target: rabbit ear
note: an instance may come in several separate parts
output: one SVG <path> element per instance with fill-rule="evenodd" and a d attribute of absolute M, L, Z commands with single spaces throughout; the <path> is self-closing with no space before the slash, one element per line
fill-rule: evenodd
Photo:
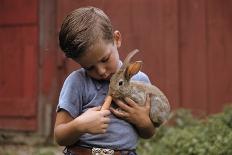
<path fill-rule="evenodd" d="M 135 54 L 139 52 L 139 50 L 137 49 L 135 49 L 129 53 L 125 59 L 122 66 L 122 69 L 126 69 L 129 64 L 131 59 Z"/>
<path fill-rule="evenodd" d="M 126 79 L 129 80 L 131 77 L 139 72 L 142 66 L 142 61 L 138 61 L 131 63 L 127 68 L 125 74 Z"/>

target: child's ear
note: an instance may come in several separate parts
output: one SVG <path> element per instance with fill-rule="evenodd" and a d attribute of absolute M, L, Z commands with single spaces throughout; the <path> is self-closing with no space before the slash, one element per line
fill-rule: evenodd
<path fill-rule="evenodd" d="M 127 68 L 125 74 L 127 80 L 128 78 L 128 80 L 134 75 L 138 73 L 141 69 L 142 65 L 142 61 L 138 61 L 131 63 Z"/>
<path fill-rule="evenodd" d="M 121 47 L 122 38 L 121 33 L 117 30 L 113 32 L 115 33 L 113 34 L 114 36 L 114 42 L 117 47 L 117 48 Z"/>

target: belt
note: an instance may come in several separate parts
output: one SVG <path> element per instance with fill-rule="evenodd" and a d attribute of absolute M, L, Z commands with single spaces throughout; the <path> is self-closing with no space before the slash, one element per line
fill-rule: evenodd
<path fill-rule="evenodd" d="M 123 150 L 120 151 L 116 150 L 109 149 L 99 148 L 88 148 L 77 146 L 73 147 L 72 147 L 68 149 L 68 151 L 75 155 L 129 155 L 131 152 L 133 155 L 133 151 Z"/>

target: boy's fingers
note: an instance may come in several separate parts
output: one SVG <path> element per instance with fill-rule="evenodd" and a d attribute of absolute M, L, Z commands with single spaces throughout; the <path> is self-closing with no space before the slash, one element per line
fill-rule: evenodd
<path fill-rule="evenodd" d="M 110 108 L 110 109 L 114 114 L 115 115 L 118 117 L 123 118 L 127 117 L 128 114 L 124 111 L 115 109 L 114 108 Z"/>
<path fill-rule="evenodd" d="M 105 116 L 109 116 L 111 114 L 110 111 L 111 110 L 101 110 L 101 111 L 104 117 Z"/>
<path fill-rule="evenodd" d="M 97 111 L 99 111 L 101 108 L 101 106 L 97 106 L 97 107 L 90 108 L 90 110 Z"/>
<path fill-rule="evenodd" d="M 118 117 L 122 116 L 121 115 L 121 113 L 117 110 L 113 108 L 110 108 L 110 109 L 113 113 L 115 115 Z"/>
<path fill-rule="evenodd" d="M 150 107 L 151 105 L 151 100 L 152 94 L 147 94 L 146 96 L 146 100 L 145 105 L 146 107 Z"/>
<path fill-rule="evenodd" d="M 131 110 L 130 109 L 130 107 L 126 104 L 120 100 L 116 100 L 115 102 L 119 107 L 125 111 Z"/>
<path fill-rule="evenodd" d="M 130 107 L 132 107 L 136 106 L 136 104 L 133 100 L 128 97 L 125 97 L 124 99 Z"/>
<path fill-rule="evenodd" d="M 106 117 L 104 119 L 104 123 L 107 124 L 111 123 L 110 122 L 110 118 Z"/>

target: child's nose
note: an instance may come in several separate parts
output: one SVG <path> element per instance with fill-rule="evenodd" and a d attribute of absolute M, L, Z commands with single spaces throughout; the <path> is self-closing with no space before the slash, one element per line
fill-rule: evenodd
<path fill-rule="evenodd" d="M 103 66 L 98 66 L 97 68 L 97 72 L 99 76 L 104 76 L 106 72 L 106 68 Z"/>

